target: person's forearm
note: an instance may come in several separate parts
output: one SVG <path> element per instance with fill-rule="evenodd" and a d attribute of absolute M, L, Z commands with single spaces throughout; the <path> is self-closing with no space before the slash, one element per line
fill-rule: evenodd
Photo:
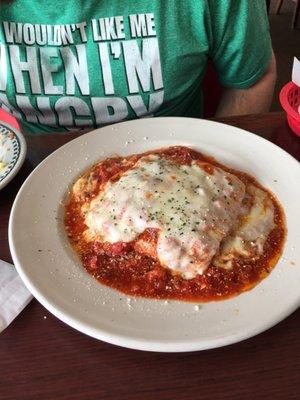
<path fill-rule="evenodd" d="M 268 112 L 271 106 L 277 74 L 276 69 L 276 62 L 274 53 L 268 69 L 264 76 L 256 84 L 249 88 L 245 89 L 230 89 L 226 88 L 223 93 L 216 113 L 216 117 L 222 117 L 236 115 L 240 115 L 260 113 Z"/>

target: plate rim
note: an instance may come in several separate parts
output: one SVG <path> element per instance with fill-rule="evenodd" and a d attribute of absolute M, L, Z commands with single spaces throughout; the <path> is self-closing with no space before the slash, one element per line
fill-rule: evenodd
<path fill-rule="evenodd" d="M 110 344 L 135 350 L 168 353 L 181 353 L 208 350 L 228 346 L 246 340 L 266 331 L 278 324 L 297 310 L 300 306 L 300 298 L 287 310 L 275 318 L 269 323 L 263 324 L 256 328 L 249 330 L 245 333 L 238 334 L 207 340 L 202 340 L 201 343 L 197 341 L 184 342 L 177 340 L 170 343 L 163 343 L 158 340 L 151 341 L 142 339 L 136 340 L 122 335 L 114 334 L 105 329 L 98 330 L 91 328 L 85 323 L 69 315 L 59 308 L 55 306 L 43 295 L 36 288 L 23 272 L 18 258 L 13 248 L 11 251 L 16 269 L 26 287 L 31 293 L 43 306 L 60 320 L 72 328 L 93 338 Z M 11 237 L 11 230 L 9 230 L 9 237 Z"/>
<path fill-rule="evenodd" d="M 175 340 L 170 343 L 164 343 L 160 340 L 149 341 L 149 339 L 133 339 L 127 336 L 110 332 L 104 329 L 95 329 L 79 319 L 65 312 L 62 307 L 58 307 L 39 291 L 31 280 L 27 278 L 26 274 L 23 270 L 14 243 L 13 230 L 15 209 L 17 208 L 18 202 L 27 183 L 37 172 L 39 168 L 44 163 L 57 152 L 66 150 L 70 144 L 76 141 L 80 141 L 84 137 L 97 134 L 103 128 L 99 128 L 79 136 L 71 140 L 47 156 L 29 175 L 22 185 L 16 197 L 12 207 L 9 222 L 9 243 L 11 254 L 17 270 L 28 289 L 41 304 L 59 319 L 73 328 L 80 331 L 93 338 L 107 342 L 111 344 L 138 350 L 160 352 L 186 352 L 197 351 L 221 347 L 225 346 L 245 340 L 269 329 L 293 313 L 300 305 L 300 296 L 283 312 L 279 314 L 267 323 L 262 323 L 251 330 L 248 329 L 246 333 L 233 334 L 226 337 L 206 340 L 184 342 L 181 340 Z M 256 134 L 243 129 L 216 121 L 202 120 L 201 121 L 210 125 L 225 127 L 238 133 L 247 134 L 249 138 L 254 134 L 257 140 L 264 142 L 280 151 L 299 167 L 300 163 L 284 149 Z M 182 117 L 160 117 L 155 120 L 175 120 L 180 119 L 200 121 L 197 119 Z M 115 125 L 131 124 L 133 123 L 140 124 L 140 120 L 122 122 Z"/>
<path fill-rule="evenodd" d="M 16 163 L 15 164 L 8 174 L 4 179 L 0 181 L 0 190 L 1 190 L 14 178 L 21 168 L 25 160 L 27 152 L 27 144 L 24 136 L 21 131 L 17 130 L 16 128 L 9 124 L 5 122 L 0 120 L 0 124 L 2 124 L 12 131 L 16 136 L 19 141 L 20 145 L 20 151 L 19 156 Z"/>

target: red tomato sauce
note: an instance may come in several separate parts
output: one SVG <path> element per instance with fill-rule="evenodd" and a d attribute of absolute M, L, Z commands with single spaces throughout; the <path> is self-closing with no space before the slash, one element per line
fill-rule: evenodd
<path fill-rule="evenodd" d="M 225 299 L 239 294 L 252 288 L 270 273 L 276 264 L 282 252 L 286 233 L 284 213 L 276 198 L 259 184 L 255 179 L 247 174 L 231 169 L 219 163 L 212 158 L 190 149 L 182 147 L 174 147 L 123 158 L 116 157 L 105 160 L 96 165 L 86 174 L 93 178 L 92 189 L 87 192 L 79 199 L 71 194 L 65 207 L 65 227 L 70 241 L 80 258 L 85 269 L 98 280 L 102 283 L 129 295 L 161 299 L 173 299 L 202 302 Z M 159 154 L 177 163 L 190 165 L 193 160 L 207 161 L 210 165 L 205 166 L 208 173 L 213 173 L 213 166 L 217 166 L 239 177 L 245 184 L 251 183 L 270 194 L 275 210 L 275 227 L 271 232 L 265 244 L 263 255 L 257 261 L 236 258 L 232 269 L 228 270 L 210 265 L 204 274 L 188 280 L 162 267 L 157 259 L 143 255 L 136 251 L 135 242 L 114 244 L 97 242 L 89 243 L 85 241 L 83 233 L 87 228 L 80 210 L 82 205 L 97 196 L 106 182 L 118 180 L 123 173 L 135 164 L 138 159 L 145 155 L 150 154 Z M 142 234 L 146 240 L 157 242 L 157 232 L 153 229 L 149 229 Z"/>

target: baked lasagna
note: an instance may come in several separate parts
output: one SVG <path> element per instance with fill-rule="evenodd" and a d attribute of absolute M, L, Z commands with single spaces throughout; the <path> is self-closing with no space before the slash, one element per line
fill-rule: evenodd
<path fill-rule="evenodd" d="M 285 239 L 285 225 L 283 211 L 278 201 L 272 193 L 260 185 L 253 177 L 222 165 L 214 159 L 186 147 L 172 147 L 126 157 L 112 157 L 104 160 L 95 165 L 75 182 L 67 200 L 65 212 L 65 228 L 71 242 L 87 271 L 102 283 L 130 295 L 166 299 L 178 299 L 188 301 L 207 301 L 227 298 L 250 289 L 268 275 L 279 259 Z"/>

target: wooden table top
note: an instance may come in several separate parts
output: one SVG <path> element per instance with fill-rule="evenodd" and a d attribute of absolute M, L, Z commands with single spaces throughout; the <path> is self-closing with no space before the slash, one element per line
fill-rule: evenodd
<path fill-rule="evenodd" d="M 135 351 L 107 344 L 84 335 L 67 326 L 52 315 L 34 299 L 21 314 L 0 336 L 0 400 L 108 400 L 113 399 L 122 400 L 185 400 L 190 399 L 239 400 L 254 399 L 291 400 L 300 398 L 300 310 L 270 330 L 246 341 L 226 347 L 202 352 L 179 354 L 163 354 Z M 32 169 L 46 156 L 54 150 L 74 137 L 74 134 L 27 137 L 28 153 L 26 161 L 18 175 L 0 194 L 0 259 L 11 262 L 7 238 L 7 230 L 9 214 L 14 198 L 21 184 Z M 275 143 L 300 160 L 300 140 L 287 127 L 283 113 L 271 113 L 266 115 L 227 118 L 222 121 L 251 131 Z"/>

